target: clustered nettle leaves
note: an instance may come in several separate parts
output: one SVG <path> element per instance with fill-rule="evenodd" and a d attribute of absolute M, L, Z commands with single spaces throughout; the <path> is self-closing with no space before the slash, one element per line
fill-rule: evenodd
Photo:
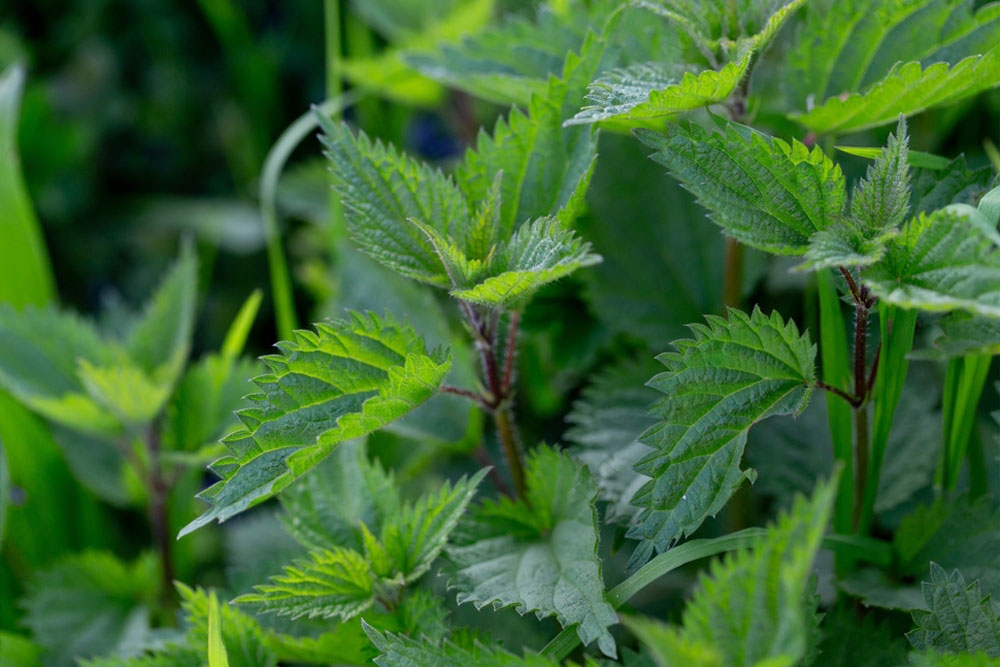
<path fill-rule="evenodd" d="M 251 314 L 243 313 L 221 353 L 185 368 L 193 316 L 195 265 L 189 249 L 124 341 L 105 340 L 79 319 L 50 311 L 0 310 L 0 382 L 24 403 L 88 447 L 105 446 L 124 460 L 115 467 L 144 479 L 155 530 L 172 476 L 213 449 L 204 444 L 225 427 L 224 454 L 210 466 L 219 480 L 198 495 L 209 507 L 180 531 L 181 537 L 279 496 L 284 522 L 302 554 L 226 606 L 201 589 L 178 588 L 188 628 L 142 658 L 96 659 L 86 664 L 202 664 L 205 648 L 242 665 L 296 662 L 396 665 L 557 665 L 575 650 L 586 665 L 731 665 L 862 664 L 843 645 L 870 652 L 874 664 L 983 664 L 1000 657 L 1000 616 L 989 594 L 1000 589 L 1000 518 L 970 441 L 1000 319 L 1000 190 L 993 172 L 911 150 L 906 117 L 1000 84 L 1000 6 L 958 2 L 675 2 L 639 0 L 542 10 L 534 23 L 520 17 L 439 51 L 407 55 L 409 67 L 491 101 L 517 105 L 447 174 L 322 113 L 317 118 L 334 188 L 356 246 L 387 268 L 449 297 L 478 356 L 480 379 L 455 385 L 452 351 L 430 347 L 415 329 L 392 314 L 350 312 L 279 342 L 230 428 L 224 418 L 234 381 L 249 374 L 238 358 Z M 731 240 L 764 253 L 798 257 L 794 273 L 815 275 L 819 302 L 818 333 L 779 314 L 732 304 L 693 323 L 652 372 L 642 359 L 602 373 L 584 393 L 569 416 L 568 448 L 521 441 L 515 407 L 520 318 L 540 288 L 602 262 L 579 226 L 597 157 L 599 132 L 630 131 Z M 368 454 L 365 437 L 402 419 L 441 393 L 466 398 L 491 416 L 503 459 L 410 499 L 396 476 Z M 805 490 L 768 525 L 710 539 L 689 539 L 758 474 L 743 463 L 753 432 L 772 427 L 771 416 L 802 416 L 790 428 L 806 429 L 817 391 L 826 394 L 831 461 L 808 471 Z M 888 541 L 877 526 L 894 469 L 910 358 L 947 360 L 932 502 L 910 510 Z M 28 598 L 29 623 L 41 642 L 59 632 L 47 610 L 61 599 L 108 598 L 109 628 L 141 611 L 157 566 L 170 584 L 170 545 L 130 567 L 89 554 L 47 573 Z M 554 619 L 562 629 L 541 652 L 525 652 L 448 621 L 446 600 Z M 707 567 L 674 623 L 617 613 L 644 586 L 694 560 L 726 552 Z M 897 123 L 882 149 L 846 149 L 874 160 L 852 188 L 831 152 L 834 135 Z M 833 550 L 840 603 L 826 590 L 823 617 L 813 569 L 819 549 Z M 749 126 L 755 115 L 781 115 L 803 128 L 802 140 L 777 138 Z M 777 72 L 789 105 L 775 111 L 750 77 L 766 65 Z M 619 528 L 629 564 L 604 557 L 601 521 Z M 930 348 L 913 351 L 919 311 L 941 332 Z M 906 645 L 898 642 L 899 611 L 912 613 Z M 849 613 L 852 598 L 887 612 Z M 51 642 L 68 657 L 95 648 Z M 780 49 L 765 51 L 782 30 Z"/>

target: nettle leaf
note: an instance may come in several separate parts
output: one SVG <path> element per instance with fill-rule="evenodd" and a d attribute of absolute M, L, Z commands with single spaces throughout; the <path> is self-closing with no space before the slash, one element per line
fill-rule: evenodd
<path fill-rule="evenodd" d="M 512 104 L 528 106 L 533 96 L 543 95 L 550 85 L 550 77 L 561 75 L 568 54 L 578 52 L 589 30 L 599 28 L 616 3 L 597 2 L 565 12 L 559 13 L 544 5 L 540 7 L 534 21 L 515 15 L 496 27 L 488 28 L 468 37 L 456 45 L 446 45 L 432 53 L 408 54 L 407 61 L 427 76 L 450 86 L 461 89 L 479 98 L 503 105 Z"/>
<path fill-rule="evenodd" d="M 214 520 L 223 521 L 271 497 L 314 466 L 344 441 L 366 435 L 405 415 L 435 394 L 450 368 L 450 360 L 444 352 L 427 353 L 422 339 L 410 327 L 374 316 L 351 313 L 350 318 L 317 325 L 317 331 L 297 331 L 292 341 L 277 344 L 282 354 L 262 358 L 272 372 L 254 379 L 261 392 L 248 397 L 252 404 L 237 413 L 244 426 L 222 440 L 231 453 L 215 462 L 211 468 L 223 479 L 198 495 L 211 504 L 211 508 L 181 531 L 182 536 Z"/>
<path fill-rule="evenodd" d="M 533 612 L 540 618 L 554 615 L 563 627 L 577 625 L 577 633 L 585 644 L 596 640 L 602 652 L 612 657 L 616 654 L 615 642 L 606 627 L 617 622 L 614 610 L 605 598 L 600 559 L 596 552 L 598 540 L 596 511 L 594 505 L 598 490 L 588 470 L 564 454 L 548 447 L 540 447 L 531 453 L 526 462 L 527 497 L 525 501 L 487 501 L 475 511 L 447 551 L 449 587 L 458 590 L 458 603 L 472 602 L 478 609 L 488 605 L 498 608 L 512 606 L 521 614 Z"/>
<path fill-rule="evenodd" d="M 885 257 L 876 265 L 862 273 L 862 279 L 875 295 L 889 303 L 903 307 L 934 311 L 964 310 L 976 314 L 1000 318 L 1000 239 L 995 230 L 976 209 L 960 203 L 930 214 L 922 214 L 904 225 L 899 235 L 889 240 Z"/>
<path fill-rule="evenodd" d="M 675 629 L 650 620 L 628 623 L 663 665 L 685 664 L 711 666 L 794 665 L 804 658 L 809 648 L 808 643 L 810 617 L 815 614 L 815 598 L 809 589 L 813 563 L 829 520 L 836 492 L 836 478 L 819 484 L 810 500 L 799 496 L 789 512 L 781 514 L 755 547 L 734 552 L 712 563 L 707 574 L 701 575 L 699 588 L 684 609 L 681 628 Z"/>
<path fill-rule="evenodd" d="M 375 602 L 375 576 L 371 566 L 363 555 L 351 549 L 336 547 L 330 549 L 310 552 L 308 559 L 301 559 L 284 568 L 284 574 L 271 577 L 270 583 L 256 586 L 256 592 L 237 597 L 234 603 L 251 605 L 262 612 L 271 612 L 292 617 L 326 618 L 337 617 L 348 619 L 362 612 Z"/>
<path fill-rule="evenodd" d="M 408 221 L 414 219 L 431 227 L 445 238 L 457 238 L 471 223 L 470 211 L 463 195 L 450 177 L 399 152 L 395 147 L 371 140 L 362 132 L 354 133 L 342 122 L 336 123 L 319 113 L 319 122 L 324 134 L 322 138 L 333 176 L 333 188 L 342 199 L 351 233 L 364 251 L 383 264 L 408 277 L 440 287 L 448 286 L 449 280 L 437 254 L 423 231 Z"/>
<path fill-rule="evenodd" d="M 878 261 L 885 254 L 885 242 L 903 221 L 909 209 L 910 191 L 908 138 L 905 119 L 900 117 L 896 133 L 890 136 L 886 146 L 869 168 L 865 177 L 854 190 L 851 201 L 849 218 L 813 235 L 807 255 L 807 262 L 800 267 L 816 270 L 839 266 L 869 265 Z"/>
<path fill-rule="evenodd" d="M 255 586 L 257 592 L 241 596 L 235 602 L 253 605 L 262 611 L 299 618 L 303 616 L 328 618 L 337 616 L 347 621 L 374 604 L 382 586 L 410 584 L 424 574 L 438 557 L 487 471 L 483 470 L 470 478 L 463 477 L 455 484 L 445 483 L 438 492 L 426 494 L 414 503 L 397 503 L 383 521 L 377 539 L 363 521 L 358 523 L 363 551 L 336 545 L 312 551 L 307 559 L 285 567 L 285 574 L 272 577 L 271 583 Z"/>
<path fill-rule="evenodd" d="M 996 47 L 984 54 L 971 56 L 950 67 L 941 61 L 923 68 L 919 62 L 910 62 L 896 66 L 884 78 L 860 93 L 853 93 L 845 98 L 833 97 L 820 106 L 802 114 L 792 114 L 793 118 L 813 132 L 820 134 L 854 132 L 886 124 L 897 118 L 899 114 L 912 115 L 932 107 L 953 103 L 994 87 L 1000 84 L 1000 47 Z"/>
<path fill-rule="evenodd" d="M 733 123 L 726 123 L 724 133 L 710 133 L 692 124 L 671 124 L 666 134 L 637 129 L 637 138 L 657 151 L 650 157 L 666 167 L 710 212 L 709 217 L 723 228 L 727 234 L 749 245 L 772 253 L 798 255 L 808 251 L 810 237 L 818 231 L 826 229 L 842 217 L 846 198 L 845 182 L 841 170 L 817 147 L 810 150 L 796 140 L 789 144 Z"/>
<path fill-rule="evenodd" d="M 989 598 L 981 593 L 978 580 L 967 585 L 964 577 L 957 569 L 949 573 L 933 562 L 930 569 L 931 582 L 924 582 L 922 586 L 929 611 L 917 610 L 912 613 L 916 628 L 905 635 L 918 650 L 935 649 L 948 653 L 969 653 L 984 652 L 992 658 L 1000 658 L 1000 619 Z"/>
<path fill-rule="evenodd" d="M 648 448 L 639 442 L 639 438 L 654 422 L 648 411 L 659 393 L 643 384 L 654 371 L 654 364 L 644 361 L 628 361 L 599 373 L 583 391 L 581 398 L 575 402 L 566 420 L 570 426 L 564 437 L 576 445 L 570 452 L 589 467 L 599 488 L 598 499 L 607 503 L 604 513 L 605 522 L 629 521 L 638 510 L 630 501 L 634 494 L 648 478 L 635 472 L 634 465 L 648 452 Z"/>
<path fill-rule="evenodd" d="M 157 384 L 171 388 L 183 370 L 189 354 L 194 323 L 197 289 L 198 268 L 197 257 L 190 242 L 182 245 L 180 256 L 150 300 L 144 312 L 129 332 L 124 342 L 129 357 Z"/>
<path fill-rule="evenodd" d="M 958 654 L 940 653 L 936 651 L 912 652 L 908 655 L 908 664 L 914 667 L 993 667 L 995 660 L 983 652 L 972 654 Z"/>
<path fill-rule="evenodd" d="M 636 466 L 636 471 L 651 478 L 635 495 L 631 503 L 643 509 L 627 535 L 642 542 L 632 555 L 631 566 L 641 566 L 653 553 L 666 551 L 674 542 L 697 529 L 707 517 L 715 515 L 745 479 L 753 479 L 753 472 L 739 468 L 749 428 L 755 423 L 772 415 L 799 415 L 807 405 L 815 382 L 815 349 L 807 333 L 801 334 L 793 321 L 784 322 L 775 311 L 769 318 L 756 308 L 751 315 L 730 308 L 728 320 L 717 316 L 706 316 L 707 324 L 690 325 L 695 338 L 675 341 L 676 352 L 663 353 L 656 358 L 668 369 L 650 380 L 648 385 L 666 395 L 652 410 L 659 421 L 642 436 L 641 441 L 653 449 Z"/>
<path fill-rule="evenodd" d="M 1000 11 L 995 5 L 983 5 L 974 12 L 975 3 L 968 0 L 920 0 L 872 4 L 859 0 L 809 3 L 804 11 L 805 20 L 800 33 L 786 59 L 790 70 L 783 78 L 790 90 L 794 106 L 807 107 L 812 98 L 818 102 L 860 89 L 884 78 L 897 63 L 918 62 L 924 65 L 940 62 L 954 65 L 967 56 L 984 53 L 995 45 L 1000 37 Z M 892 112 L 891 120 L 903 109 Z"/>
<path fill-rule="evenodd" d="M 674 61 L 640 62 L 609 71 L 591 84 L 587 97 L 588 103 L 567 124 L 607 122 L 626 127 L 639 127 L 653 121 L 726 100 L 732 95 L 747 74 L 754 55 L 766 46 L 785 22 L 805 0 L 781 0 L 769 2 L 743 2 L 739 8 L 719 3 L 704 4 L 640 2 L 635 4 L 669 20 L 674 27 L 684 31 L 705 51 L 726 55 L 724 63 L 711 69 L 688 62 Z"/>
<path fill-rule="evenodd" d="M 583 197 L 592 175 L 596 159 L 597 133 L 594 128 L 562 128 L 562 121 L 575 105 L 575 88 L 581 87 L 580 81 L 589 81 L 599 63 L 605 45 L 591 32 L 585 42 L 580 56 L 573 54 L 567 56 L 562 79 L 551 78 L 545 89 L 531 96 L 527 114 L 513 107 L 507 119 L 499 119 L 491 136 L 481 129 L 474 149 L 468 150 L 456 173 L 457 182 L 470 203 L 487 200 L 496 179 L 500 179 L 500 212 L 496 239 L 507 240 L 520 223 L 544 216 L 555 215 L 567 223 L 578 215 L 584 204 Z"/>
<path fill-rule="evenodd" d="M 150 603 L 157 590 L 158 571 L 155 558 L 148 554 L 131 563 L 125 563 L 108 553 L 89 551 L 67 557 L 36 576 L 22 602 L 25 612 L 24 624 L 31 630 L 34 640 L 46 650 L 47 665 L 74 665 L 76 659 L 110 654 L 125 657 L 136 653 L 150 637 Z"/>
<path fill-rule="evenodd" d="M 907 642 L 895 634 L 889 622 L 876 620 L 872 613 L 860 617 L 856 611 L 844 605 L 839 605 L 824 617 L 822 625 L 822 640 L 819 646 L 819 654 L 823 665 L 827 667 L 883 667 L 887 665 L 905 665 L 908 646 Z"/>
<path fill-rule="evenodd" d="M 343 443 L 329 458 L 307 474 L 297 483 L 281 494 L 280 500 L 285 512 L 282 518 L 286 528 L 297 541 L 309 549 L 331 548 L 338 545 L 352 548 L 359 552 L 362 548 L 361 523 L 377 532 L 385 519 L 401 506 L 398 487 L 391 473 L 386 472 L 378 461 L 369 461 L 361 440 Z"/>
<path fill-rule="evenodd" d="M 439 667 L 543 667 L 558 667 L 559 662 L 534 654 L 528 654 L 523 657 L 517 656 L 496 645 L 485 645 L 477 641 L 465 642 L 461 645 L 450 641 L 441 642 L 413 639 L 401 634 L 380 631 L 365 623 L 364 628 L 373 643 L 381 653 L 373 662 L 381 667 L 424 667 L 428 665 Z"/>
<path fill-rule="evenodd" d="M 459 299 L 501 309 L 510 309 L 525 301 L 541 287 L 568 275 L 580 268 L 594 265 L 601 261 L 600 256 L 591 252 L 591 245 L 583 241 L 557 217 L 539 219 L 521 226 L 508 241 L 499 247 L 489 267 L 489 277 L 470 288 L 452 290 L 451 294 Z"/>
<path fill-rule="evenodd" d="M 75 429 L 97 434 L 115 434 L 119 428 L 117 420 L 102 409 L 87 393 L 77 373 L 80 360 L 96 366 L 111 366 L 122 360 L 122 353 L 103 341 L 92 324 L 72 314 L 59 312 L 51 308 L 39 309 L 32 307 L 19 311 L 8 305 L 0 305 L 0 383 L 26 406 L 47 418 Z"/>
<path fill-rule="evenodd" d="M 717 71 L 712 69 L 702 70 L 696 65 L 653 62 L 636 63 L 623 68 L 617 68 L 603 75 L 592 84 L 586 98 L 588 102 L 567 124 L 586 124 L 607 121 L 626 127 L 638 127 L 655 120 L 676 115 L 726 100 L 735 90 L 749 69 L 753 51 L 748 47 L 737 58 Z"/>

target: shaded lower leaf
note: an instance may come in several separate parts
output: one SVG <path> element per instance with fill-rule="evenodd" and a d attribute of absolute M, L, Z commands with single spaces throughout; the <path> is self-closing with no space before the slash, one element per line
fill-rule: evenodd
<path fill-rule="evenodd" d="M 915 611 L 912 617 L 917 627 L 906 635 L 916 649 L 935 649 L 948 653 L 967 653 L 984 652 L 992 658 L 1000 658 L 1000 619 L 987 594 L 984 598 L 977 581 L 967 585 L 965 579 L 957 569 L 949 573 L 935 563 L 931 563 L 930 582 L 923 582 L 923 590 L 929 611 Z"/>
<path fill-rule="evenodd" d="M 614 610 L 605 598 L 600 560 L 597 556 L 597 519 L 594 504 L 598 491 L 588 470 L 565 455 L 547 447 L 541 447 L 530 454 L 526 464 L 527 501 L 487 501 L 475 510 L 469 524 L 461 529 L 447 550 L 449 586 L 458 590 L 458 603 L 471 602 L 478 608 L 488 605 L 498 608 L 512 606 L 521 614 L 533 612 L 540 618 L 554 615 L 565 628 L 578 623 L 577 632 L 585 645 L 595 640 L 606 655 L 614 656 L 617 648 L 606 627 L 616 622 Z"/>

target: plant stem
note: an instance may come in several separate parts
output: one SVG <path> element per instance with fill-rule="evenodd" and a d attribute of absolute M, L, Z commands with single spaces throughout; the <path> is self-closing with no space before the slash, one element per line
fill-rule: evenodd
<path fill-rule="evenodd" d="M 827 391 L 841 398 L 853 407 L 857 404 L 857 398 L 838 388 L 821 381 L 816 381 L 815 386 L 820 389 Z"/>
<path fill-rule="evenodd" d="M 525 474 L 523 464 L 523 456 L 520 443 L 513 422 L 513 410 L 510 402 L 505 402 L 494 411 L 494 418 L 496 423 L 497 431 L 509 468 L 514 487 L 518 497 L 525 498 L 526 491 Z"/>
<path fill-rule="evenodd" d="M 474 455 L 478 462 L 485 467 L 489 467 L 488 475 L 500 493 L 508 497 L 513 497 L 512 493 L 501 475 L 496 465 L 486 449 L 485 445 L 481 445 L 476 451 Z"/>
<path fill-rule="evenodd" d="M 504 359 L 504 369 L 501 387 L 502 392 L 505 396 L 510 393 L 512 388 L 517 349 L 516 345 L 518 330 L 520 319 L 520 312 L 515 311 L 511 313 L 509 326 L 507 335 Z"/>
<path fill-rule="evenodd" d="M 724 306 L 738 308 L 742 300 L 742 283 L 744 247 L 736 240 L 728 236 L 725 241 L 725 261 L 723 295 Z"/>
<path fill-rule="evenodd" d="M 854 411 L 855 419 L 855 456 L 856 476 L 853 517 L 852 521 L 856 531 L 859 527 L 868 483 L 869 447 L 868 417 L 867 406 L 863 404 L 856 407 Z"/>
<path fill-rule="evenodd" d="M 149 518 L 154 539 L 160 557 L 161 569 L 161 600 L 164 610 L 172 610 L 175 602 L 174 583 L 175 578 L 169 527 L 168 498 L 170 488 L 163 475 L 161 457 L 161 445 L 158 430 L 154 427 L 149 430 L 146 442 L 149 458 L 149 467 L 148 478 L 150 498 L 149 509 Z"/>
<path fill-rule="evenodd" d="M 856 531 L 859 527 L 868 483 L 869 449 L 869 435 L 867 405 L 868 389 L 868 375 L 866 366 L 869 308 L 867 289 L 862 286 L 859 291 L 848 271 L 842 271 L 849 280 L 856 304 L 854 347 L 854 390 L 858 402 L 854 407 L 855 447 L 855 471 L 856 475 L 852 519 L 852 525 Z"/>

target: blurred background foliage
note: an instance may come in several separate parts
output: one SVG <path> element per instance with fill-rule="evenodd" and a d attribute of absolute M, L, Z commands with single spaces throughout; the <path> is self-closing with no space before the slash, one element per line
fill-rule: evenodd
<path fill-rule="evenodd" d="M 533 20 L 538 7 L 530 0 L 341 0 L 282 2 L 275 0 L 6 0 L 0 8 L 0 71 L 22 62 L 27 75 L 14 132 L 27 192 L 51 259 L 55 293 L 39 293 L 34 304 L 56 299 L 65 307 L 93 315 L 112 332 L 124 314 L 147 298 L 176 254 L 179 237 L 194 237 L 200 261 L 199 296 L 193 358 L 218 348 L 247 294 L 260 287 L 266 296 L 246 349 L 263 355 L 279 337 L 268 280 L 267 237 L 260 207 L 263 164 L 285 129 L 314 105 L 347 90 L 359 98 L 344 114 L 363 130 L 445 168 L 507 108 L 447 88 L 412 69 L 421 51 L 434 51 L 514 15 Z M 646 158 L 646 150 L 630 137 L 605 131 L 581 229 L 605 263 L 542 291 L 525 314 L 518 380 L 525 441 L 561 442 L 568 426 L 565 416 L 594 373 L 619 365 L 628 377 L 649 377 L 645 360 L 685 333 L 683 325 L 722 309 L 722 237 L 689 195 Z M 109 505 L 75 481 L 46 425 L 0 393 L 1 491 L 6 483 L 12 502 L 0 574 L 0 630 L 22 632 L 16 598 L 35 571 L 78 549 L 99 547 L 133 559 L 150 541 L 141 512 Z M 310 136 L 293 151 L 275 191 L 282 244 L 292 278 L 295 311 L 299 325 L 354 307 L 405 316 L 434 345 L 448 342 L 459 325 L 440 296 L 391 274 L 349 245 L 332 204 L 318 142 Z M 443 474 L 477 446 L 485 431 L 481 414 L 452 397 L 440 397 L 397 427 L 371 437 L 368 448 L 410 480 L 433 464 Z M 185 582 L 244 590 L 270 573 L 292 546 L 272 516 L 261 513 L 219 529 L 178 555 Z M 1000 145 L 1000 90 L 971 101 L 918 115 L 910 121 L 914 149 L 952 156 L 964 153 L 973 168 L 987 164 L 984 137 Z M 806 274 L 789 274 L 789 265 L 748 253 L 743 283 L 745 300 L 815 326 L 815 289 Z M 789 440 L 760 430 L 753 456 L 783 462 L 775 476 L 759 480 L 764 507 L 736 503 L 734 525 L 747 524 L 798 487 L 791 464 L 821 469 L 827 449 L 784 447 Z M 805 132 L 786 118 L 780 100 L 783 85 L 767 62 L 782 57 L 780 40 L 755 69 L 755 126 L 802 139 Z M 848 144 L 879 146 L 889 127 L 850 136 Z M 840 155 L 849 180 L 864 173 L 866 160 Z M 455 372 L 473 378 L 470 351 L 457 348 Z M 504 612 L 517 633 L 538 633 L 538 624 L 519 625 L 513 612 Z M 980 417 L 995 406 L 995 394 L 988 391 Z M 685 584 L 667 580 L 668 593 L 677 596 Z M 176 491 L 190 499 L 198 479 Z M 475 616 L 461 608 L 463 622 Z"/>

